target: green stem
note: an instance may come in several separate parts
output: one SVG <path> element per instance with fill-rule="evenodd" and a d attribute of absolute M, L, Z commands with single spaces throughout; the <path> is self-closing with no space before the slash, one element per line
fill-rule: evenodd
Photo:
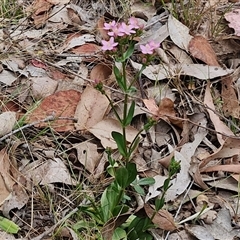
<path fill-rule="evenodd" d="M 125 123 L 127 116 L 128 100 L 128 96 L 127 92 L 123 93 L 125 94 L 124 99 L 123 115 L 122 122 L 122 130 L 124 142 L 124 143 L 127 147 L 126 132 L 126 128 Z M 126 62 L 124 62 L 122 63 L 123 77 L 123 83 L 125 87 L 125 89 L 127 89 L 127 85 L 126 72 Z M 126 160 L 125 158 L 126 162 L 126 164 L 129 160 L 129 156 Z"/>

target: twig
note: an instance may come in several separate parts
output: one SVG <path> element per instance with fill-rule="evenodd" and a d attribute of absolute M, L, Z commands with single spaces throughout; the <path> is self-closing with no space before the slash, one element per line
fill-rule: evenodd
<path fill-rule="evenodd" d="M 28 128 L 41 123 L 46 122 L 52 121 L 60 119 L 67 120 L 71 120 L 76 121 L 76 119 L 72 118 L 64 117 L 60 117 L 48 116 L 48 117 L 42 120 L 36 121 L 23 126 L 13 131 L 12 131 L 9 133 L 0 138 L 0 142 L 3 141 L 9 137 L 19 132 L 20 132 L 26 128 Z"/>

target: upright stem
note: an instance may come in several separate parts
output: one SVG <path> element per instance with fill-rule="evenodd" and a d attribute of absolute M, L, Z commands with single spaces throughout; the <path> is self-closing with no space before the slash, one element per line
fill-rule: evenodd
<path fill-rule="evenodd" d="M 124 143 L 127 147 L 126 132 L 126 128 L 125 121 L 127 117 L 127 113 L 128 99 L 127 87 L 126 70 L 126 64 L 125 60 L 122 64 L 123 76 L 123 81 L 126 91 L 125 89 L 124 98 L 124 103 L 123 112 L 122 127 L 124 142 Z M 129 158 L 128 156 L 128 159 L 124 159 L 126 160 L 127 163 L 129 159 Z"/>

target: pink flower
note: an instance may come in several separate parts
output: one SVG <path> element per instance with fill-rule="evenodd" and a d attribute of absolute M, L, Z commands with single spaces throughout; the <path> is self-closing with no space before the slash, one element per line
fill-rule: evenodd
<path fill-rule="evenodd" d="M 124 34 L 121 30 L 119 26 L 119 24 L 117 24 L 111 29 L 112 30 L 108 32 L 108 35 L 114 37 L 119 36 L 123 36 Z"/>
<path fill-rule="evenodd" d="M 140 45 L 140 48 L 143 54 L 153 54 L 154 50 L 158 48 L 159 48 L 160 44 L 161 43 L 156 43 L 153 41 L 148 42 L 146 45 Z"/>
<path fill-rule="evenodd" d="M 144 27 L 140 25 L 137 18 L 133 17 L 131 17 L 128 22 L 132 27 L 134 29 L 138 29 Z"/>
<path fill-rule="evenodd" d="M 126 23 L 122 22 L 119 28 L 120 31 L 125 35 L 131 35 L 132 33 L 136 33 L 136 31 L 132 29 L 135 27 L 132 25 L 127 25 Z"/>
<path fill-rule="evenodd" d="M 102 40 L 102 46 L 103 44 L 102 49 L 104 51 L 111 50 L 115 50 L 113 49 L 119 44 L 115 42 L 114 43 L 114 39 L 112 36 L 109 40 L 109 41 Z"/>
<path fill-rule="evenodd" d="M 105 23 L 104 22 L 104 26 L 103 29 L 107 30 L 111 30 L 117 25 L 116 21 L 111 21 L 113 22 Z"/>
<path fill-rule="evenodd" d="M 157 43 L 152 40 L 148 43 L 153 50 L 154 50 L 160 47 L 160 43 Z"/>

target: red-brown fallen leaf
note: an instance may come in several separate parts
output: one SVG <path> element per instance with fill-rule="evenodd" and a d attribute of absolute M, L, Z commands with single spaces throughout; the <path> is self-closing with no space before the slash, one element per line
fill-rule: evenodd
<path fill-rule="evenodd" d="M 100 64 L 102 63 L 98 64 L 91 70 L 90 77 L 90 79 L 99 81 L 103 82 L 109 78 L 112 73 L 112 69 L 108 66 L 104 64 Z"/>
<path fill-rule="evenodd" d="M 46 70 L 48 68 L 46 64 L 41 61 L 40 61 L 36 59 L 32 59 L 31 61 L 30 59 L 30 63 L 35 67 L 41 68 Z"/>
<path fill-rule="evenodd" d="M 93 43 L 87 43 L 85 44 L 84 44 L 80 46 L 76 47 L 72 49 L 71 48 L 71 52 L 78 54 L 83 54 L 87 56 L 88 55 L 92 55 L 99 51 L 100 51 L 101 48 L 99 48 L 101 47 Z"/>
<path fill-rule="evenodd" d="M 173 216 L 166 210 L 162 210 L 162 209 L 157 212 L 152 221 L 153 221 L 154 225 L 155 224 L 161 229 L 168 231 L 173 231 L 177 229 L 176 223 L 174 221 Z M 151 218 L 155 212 L 155 211 L 149 204 L 145 204 L 144 207 L 146 213 L 149 218 Z"/>
<path fill-rule="evenodd" d="M 188 47 L 190 52 L 192 56 L 201 60 L 207 64 L 211 66 L 219 66 L 217 59 L 217 57 L 213 49 L 207 40 L 202 36 L 196 36 L 191 39 L 191 40 Z"/>
<path fill-rule="evenodd" d="M 45 98 L 37 108 L 29 115 L 27 120 L 28 122 L 32 122 L 36 121 L 43 120 L 47 117 L 51 116 L 60 117 L 73 118 L 76 108 L 77 105 L 80 100 L 81 96 L 80 92 L 73 90 L 68 90 L 66 91 L 61 91 L 51 95 Z M 42 128 L 50 125 L 54 130 L 59 132 L 70 131 L 74 130 L 74 124 L 73 120 L 61 119 L 63 120 L 54 120 L 53 122 L 47 123 L 41 123 L 35 126 Z"/>
<path fill-rule="evenodd" d="M 236 173 L 240 173 L 240 165 L 238 164 L 233 164 L 229 165 L 217 165 L 208 167 L 201 170 L 201 172 L 209 172 L 220 171 L 227 172 Z"/>

